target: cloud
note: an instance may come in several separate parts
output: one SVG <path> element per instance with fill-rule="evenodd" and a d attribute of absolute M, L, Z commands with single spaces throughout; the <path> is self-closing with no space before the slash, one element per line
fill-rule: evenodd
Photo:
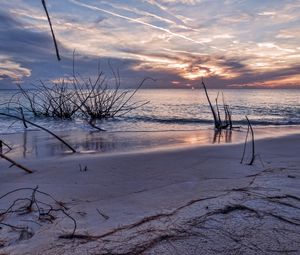
<path fill-rule="evenodd" d="M 10 79 L 16 81 L 20 81 L 25 77 L 29 77 L 31 74 L 31 70 L 27 68 L 22 67 L 20 63 L 17 63 L 5 56 L 1 56 L 0 54 L 0 80 L 6 79 Z"/>
<path fill-rule="evenodd" d="M 149 75 L 160 80 L 156 83 L 159 87 L 195 85 L 203 75 L 212 87 L 226 87 L 235 84 L 262 84 L 270 87 L 270 82 L 284 86 L 283 82 L 296 84 L 299 77 L 293 71 L 298 70 L 300 50 L 299 23 L 299 13 L 300 4 L 296 2 L 275 0 L 270 3 L 265 2 L 232 0 L 221 1 L 149 0 L 138 1 L 134 0 L 123 1 L 119 0 L 84 1 L 76 0 L 49 2 L 49 10 L 63 61 L 57 63 L 49 27 L 40 2 L 33 0 L 24 1 L 16 0 L 3 0 L 0 5 L 5 12 L 0 10 L 0 55 L 2 59 L 1 87 L 4 80 L 22 79 L 27 84 L 39 78 L 54 79 L 70 74 L 72 65 L 72 53 L 75 48 L 78 55 L 76 62 L 78 69 L 85 75 L 93 75 L 93 70 L 97 70 L 97 63 L 100 57 L 105 64 L 110 58 L 123 72 L 125 86 L 131 86 L 140 78 Z"/>
<path fill-rule="evenodd" d="M 203 44 L 204 42 L 200 40 L 196 40 L 192 38 L 172 31 L 166 28 L 160 26 L 154 25 L 150 23 L 142 21 L 143 20 L 133 18 L 123 15 L 97 7 L 98 6 L 89 5 L 76 0 L 68 0 L 71 2 L 80 6 L 88 8 L 94 10 L 106 13 L 119 18 L 123 19 L 140 24 L 146 26 L 147 26 L 156 30 L 158 30 L 179 38 L 192 42 L 192 43 Z"/>
<path fill-rule="evenodd" d="M 5 54 L 9 54 L 15 58 L 22 59 L 36 59 L 39 55 L 43 56 L 45 54 L 52 52 L 52 44 L 51 37 L 47 32 L 33 31 L 30 29 L 26 29 L 26 24 L 23 24 L 13 17 L 12 14 L 0 12 L 0 42 L 1 40 L 0 49 L 0 53 Z"/>
<path fill-rule="evenodd" d="M 229 86 L 232 87 L 265 87 L 276 88 L 280 87 L 285 88 L 292 88 L 300 86 L 300 64 L 292 67 L 274 71 L 270 71 L 256 74 L 254 77 L 252 73 L 246 73 L 238 80 L 233 81 Z"/>
<path fill-rule="evenodd" d="M 198 0 L 160 0 L 161 3 L 166 4 L 180 4 L 195 5 L 195 4 L 201 2 Z M 149 0 L 149 2 L 157 2 L 154 0 Z"/>

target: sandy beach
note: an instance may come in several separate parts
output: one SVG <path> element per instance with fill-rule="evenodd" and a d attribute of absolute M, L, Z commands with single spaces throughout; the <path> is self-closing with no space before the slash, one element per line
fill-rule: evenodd
<path fill-rule="evenodd" d="M 256 141 L 257 155 L 254 165 L 240 164 L 241 155 L 243 147 L 242 143 L 212 145 L 202 144 L 169 147 L 164 149 L 138 152 L 131 151 L 119 153 L 80 153 L 61 156 L 57 155 L 25 158 L 17 154 L 12 157 L 35 171 L 29 175 L 15 167 L 9 168 L 10 164 L 4 160 L 0 160 L 0 196 L 15 189 L 30 188 L 49 194 L 59 203 L 41 193 L 36 194 L 37 200 L 51 205 L 58 210 L 54 212 L 55 217 L 51 221 L 39 220 L 35 211 L 25 214 L 12 213 L 4 216 L 3 222 L 20 227 L 26 227 L 26 231 L 1 225 L 0 254 L 278 254 L 299 254 L 300 226 L 299 210 L 300 206 L 299 169 L 300 133 L 260 139 Z M 1 211 L 6 210 L 17 198 L 32 197 L 32 190 L 20 190 L 0 199 Z M 73 238 L 68 238 L 75 231 Z M 74 224 L 73 218 L 76 222 L 76 230 Z"/>
<path fill-rule="evenodd" d="M 282 255 L 300 255 L 300 5 L 300 1 L 216 1 L 194 0 L 93 1 L 73 0 L 63 1 L 5 0 L 0 3 L 0 255 Z"/>

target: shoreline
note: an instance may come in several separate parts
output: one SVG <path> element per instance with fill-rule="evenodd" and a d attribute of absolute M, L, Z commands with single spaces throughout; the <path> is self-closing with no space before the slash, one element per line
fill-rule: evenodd
<path fill-rule="evenodd" d="M 117 132 L 113 131 L 101 132 L 93 131 L 89 132 L 83 131 L 66 131 L 54 132 L 61 137 L 76 149 L 79 154 L 118 154 L 135 153 L 140 151 L 147 152 L 174 150 L 178 148 L 183 148 L 207 146 L 211 145 L 238 144 L 244 143 L 246 135 L 246 129 L 242 128 L 241 129 L 225 130 L 218 132 L 212 129 L 188 130 L 166 131 L 137 131 Z M 8 154 L 17 159 L 35 158 L 36 159 L 52 157 L 63 157 L 71 154 L 68 149 L 48 133 L 38 130 L 26 130 L 22 133 L 2 134 L 0 138 L 13 147 L 13 150 Z M 268 138 L 286 136 L 300 133 L 299 129 L 293 126 L 288 126 L 284 127 L 254 127 L 256 141 Z"/>

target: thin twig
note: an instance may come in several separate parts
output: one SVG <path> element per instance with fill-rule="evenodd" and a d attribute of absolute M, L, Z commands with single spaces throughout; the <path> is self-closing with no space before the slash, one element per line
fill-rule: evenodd
<path fill-rule="evenodd" d="M 73 153 L 76 153 L 76 150 L 72 147 L 66 142 L 61 138 L 52 132 L 45 128 L 30 121 L 20 117 L 13 115 L 5 113 L 1 113 L 0 111 L 0 115 L 1 115 L 13 118 L 20 120 L 24 122 L 24 121 L 31 125 L 41 129 L 50 134 L 67 146 Z"/>
<path fill-rule="evenodd" d="M 4 225 L 13 229 L 25 229 L 28 227 L 22 227 L 16 226 L 3 222 L 6 216 L 10 214 L 17 213 L 18 215 L 22 215 L 30 213 L 34 213 L 35 216 L 37 212 L 38 220 L 41 222 L 47 221 L 52 223 L 56 217 L 52 212 L 61 212 L 71 220 L 74 224 L 73 230 L 70 235 L 70 237 L 74 236 L 77 228 L 77 223 L 75 219 L 67 212 L 68 208 L 65 207 L 63 203 L 56 200 L 49 194 L 39 190 L 37 185 L 35 188 L 19 188 L 8 192 L 0 197 L 0 200 L 12 194 L 14 194 L 20 191 L 26 191 L 28 190 L 33 191 L 29 197 L 15 199 L 8 208 L 3 211 L 0 211 L 0 225 Z M 41 201 L 37 199 L 37 195 L 42 195 L 50 198 L 60 207 L 55 207 L 52 205 Z M 34 221 L 34 223 L 41 225 L 40 223 Z M 32 219 L 29 220 L 32 221 Z"/>
<path fill-rule="evenodd" d="M 251 160 L 248 165 L 252 165 L 255 159 L 255 144 L 254 137 L 254 133 L 251 123 L 248 118 L 246 115 L 246 117 L 247 121 L 250 128 L 252 141 L 252 155 Z"/>
<path fill-rule="evenodd" d="M 51 21 L 47 8 L 45 0 L 41 0 L 42 2 L 42 4 L 44 8 L 47 18 L 50 28 L 54 44 L 57 58 L 59 62 L 61 60 L 57 44 L 55 36 L 52 25 Z"/>
<path fill-rule="evenodd" d="M 12 150 L 12 147 L 10 146 L 2 140 L 0 140 L 0 153 L 2 153 L 3 147 L 3 145 L 7 147 L 9 150 L 9 151 Z"/>
<path fill-rule="evenodd" d="M 243 153 L 241 159 L 240 164 L 242 164 L 244 160 L 246 150 L 248 138 L 250 129 L 249 124 L 247 128 L 247 133 L 245 139 L 243 150 Z"/>
<path fill-rule="evenodd" d="M 110 217 L 104 214 L 97 208 L 96 209 L 100 216 L 101 216 L 106 220 L 110 219 L 108 218 Z"/>
<path fill-rule="evenodd" d="M 23 109 L 24 108 L 20 107 L 21 117 L 22 115 L 22 121 L 25 128 L 27 129 L 28 127 L 25 120 Z"/>
<path fill-rule="evenodd" d="M 240 162 L 241 164 L 243 163 L 246 150 L 247 143 L 249 134 L 249 131 L 251 134 L 251 140 L 252 148 L 251 159 L 248 165 L 252 165 L 254 163 L 255 157 L 255 146 L 254 131 L 252 127 L 251 123 L 248 118 L 249 117 L 245 116 L 246 120 L 247 120 L 248 124 L 247 132 L 244 145 L 242 157 Z"/>
<path fill-rule="evenodd" d="M 209 97 L 208 94 L 205 83 L 204 82 L 202 77 L 202 83 L 206 96 L 207 99 L 212 113 L 213 115 L 215 126 L 216 129 L 220 129 L 221 127 L 221 126 L 217 118 L 217 115 L 213 107 Z"/>
<path fill-rule="evenodd" d="M 4 154 L 0 153 L 0 157 L 8 161 L 14 165 L 15 166 L 16 166 L 21 169 L 27 172 L 28 173 L 33 173 L 33 171 L 22 165 L 18 163 L 6 156 Z"/>

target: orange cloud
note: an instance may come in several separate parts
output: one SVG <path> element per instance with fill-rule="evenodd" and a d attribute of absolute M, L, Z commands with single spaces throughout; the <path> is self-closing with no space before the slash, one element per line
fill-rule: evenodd
<path fill-rule="evenodd" d="M 272 88 L 300 88 L 300 73 L 299 75 L 295 75 L 284 77 L 283 77 L 276 79 L 272 79 L 264 81 L 256 82 L 245 83 L 231 84 L 230 87 L 241 88 L 265 88 L 263 87 Z"/>

